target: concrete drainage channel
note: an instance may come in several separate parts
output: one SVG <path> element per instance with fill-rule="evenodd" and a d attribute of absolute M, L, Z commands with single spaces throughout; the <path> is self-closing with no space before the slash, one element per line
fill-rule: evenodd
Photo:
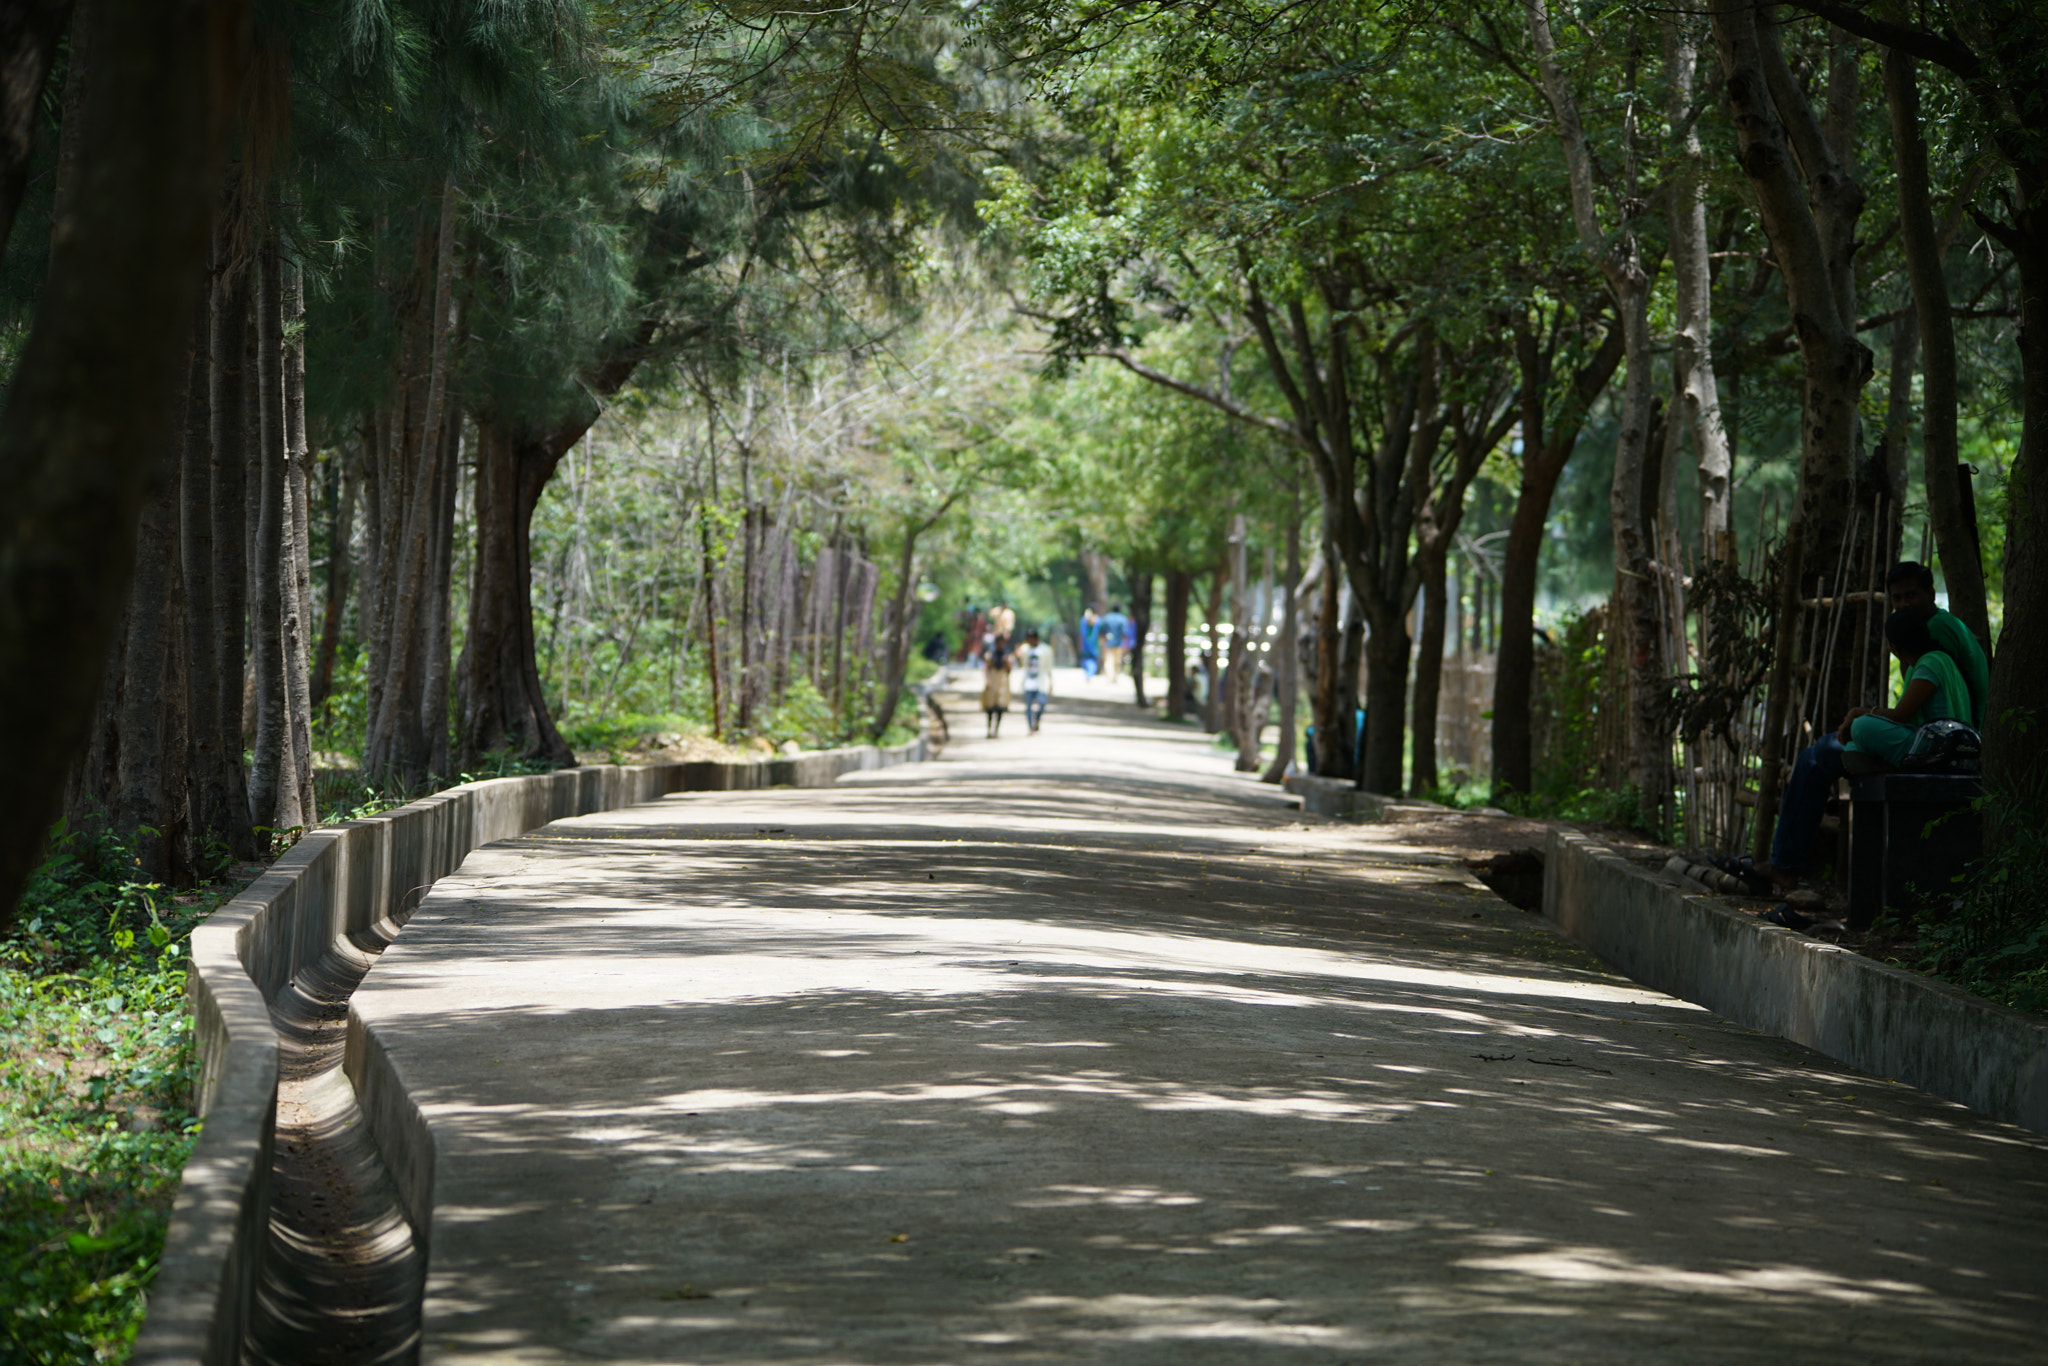
<path fill-rule="evenodd" d="M 315 831 L 193 934 L 190 978 L 200 1067 L 196 1108 L 206 1122 L 181 1182 L 143 1329 L 130 1360 L 155 1366 L 401 1362 L 416 1358 L 426 1255 L 416 1232 L 422 1212 L 410 1210 L 371 1137 L 375 1130 L 344 1070 L 348 998 L 435 881 L 453 871 L 473 849 L 563 818 L 633 805 L 673 793 L 828 786 L 845 773 L 923 760 L 928 748 L 923 740 L 887 749 L 866 747 L 739 763 L 693 762 L 632 767 L 598 766 L 466 784 L 381 816 Z M 372 1095 L 370 1105 L 390 1107 L 393 1097 Z"/>

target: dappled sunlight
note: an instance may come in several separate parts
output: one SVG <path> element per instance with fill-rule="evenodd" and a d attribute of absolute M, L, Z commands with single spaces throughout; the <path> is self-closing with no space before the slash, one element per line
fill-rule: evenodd
<path fill-rule="evenodd" d="M 1337 1361 L 1383 1355 L 1420 1361 L 1635 1359 L 1701 1335 L 1800 1360 L 1857 1342 L 1857 1360 L 1909 1359 L 1915 1322 L 1979 1360 L 2024 1358 L 2048 1314 L 2037 1279 L 2013 1272 L 2048 1209 L 2045 1145 L 1909 1090 L 1859 1076 L 1607 973 L 1448 864 L 1233 795 L 1229 776 L 1044 779 L 1014 768 L 892 771 L 821 793 L 721 794 L 602 814 L 481 851 L 435 890 L 358 999 L 433 1129 L 448 1188 L 437 1194 L 428 1312 L 440 1359 L 894 1363 Z"/>

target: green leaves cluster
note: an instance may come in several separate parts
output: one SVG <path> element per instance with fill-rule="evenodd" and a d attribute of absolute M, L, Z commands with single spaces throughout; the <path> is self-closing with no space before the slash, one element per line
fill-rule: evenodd
<path fill-rule="evenodd" d="M 58 832 L 24 899 L 20 917 L 0 947 L 0 1307 L 0 1358 L 35 1363 L 119 1361 L 139 1328 L 178 1179 L 198 1130 L 189 1108 L 193 1075 L 192 1022 L 184 1007 L 185 937 L 212 902 L 168 903 L 160 888 L 134 881 L 132 851 L 87 832 Z"/>

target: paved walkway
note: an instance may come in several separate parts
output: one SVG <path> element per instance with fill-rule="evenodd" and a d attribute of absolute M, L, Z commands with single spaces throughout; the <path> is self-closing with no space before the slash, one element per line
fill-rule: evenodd
<path fill-rule="evenodd" d="M 851 779 L 832 790 L 689 796 L 570 821 L 480 852 L 441 885 L 357 993 L 430 1119 L 441 1153 L 424 1332 L 428 1362 L 896 1363 L 2041 1362 L 2048 1335 L 2048 1142 L 1742 1029 L 1618 978 L 1472 882 L 1453 860 L 1375 841 L 1372 828 L 1305 824 L 1201 736 L 1067 697 L 1042 734 L 956 744 L 939 763 Z"/>

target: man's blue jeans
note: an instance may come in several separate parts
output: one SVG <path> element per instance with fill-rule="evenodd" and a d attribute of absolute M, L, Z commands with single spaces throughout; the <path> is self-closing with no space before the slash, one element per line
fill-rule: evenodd
<path fill-rule="evenodd" d="M 1770 860 L 1772 867 L 1790 873 L 1804 872 L 1827 802 L 1843 772 L 1844 745 L 1835 734 L 1831 733 L 1799 754 L 1781 796 Z"/>
<path fill-rule="evenodd" d="M 1024 693 L 1025 709 L 1028 727 L 1032 731 L 1038 730 L 1041 718 L 1048 704 L 1049 696 L 1046 691 L 1035 689 L 1026 689 Z"/>

